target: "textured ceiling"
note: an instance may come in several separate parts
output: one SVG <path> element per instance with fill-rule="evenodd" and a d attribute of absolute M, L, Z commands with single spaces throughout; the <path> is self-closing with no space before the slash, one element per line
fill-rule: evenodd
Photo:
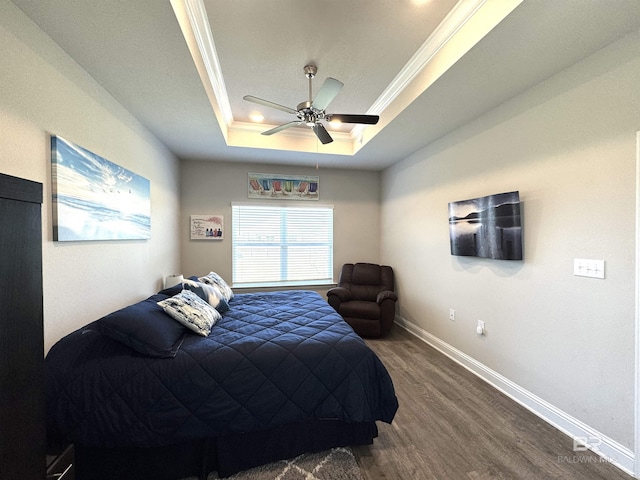
<path fill-rule="evenodd" d="M 259 131 L 293 119 L 284 112 L 263 108 L 264 125 L 248 128 L 248 115 L 258 107 L 241 99 L 248 93 L 292 108 L 307 98 L 307 81 L 301 69 L 311 61 L 318 66 L 314 92 L 328 75 L 346 84 L 327 110 L 338 113 L 366 113 L 400 73 L 407 71 L 407 63 L 447 18 L 455 2 L 443 0 L 417 2 L 406 0 L 263 0 L 254 2 L 234 0 L 58 0 L 52 2 L 13 0 L 15 4 L 158 138 L 180 158 L 258 162 L 350 168 L 381 169 L 397 161 L 640 27 L 640 1 L 631 0 L 461 0 L 455 4 L 457 10 L 472 9 L 475 15 L 454 32 L 408 84 L 394 90 L 397 96 L 382 108 L 379 126 L 365 128 L 361 142 L 345 133 L 328 146 L 319 145 L 310 131 L 304 130 L 298 136 L 281 133 L 265 138 Z M 212 69 L 213 77 L 203 74 L 192 54 L 199 49 L 190 44 L 177 15 L 178 7 L 192 5 L 206 9 L 209 37 L 218 65 Z M 211 93 L 212 80 L 223 84 L 232 119 L 226 121 L 219 112 L 220 97 Z M 353 142 L 355 153 L 335 150 Z M 483 34 L 472 39 L 473 26 Z M 506 11 L 485 14 L 506 5 Z M 490 16 L 500 19 L 490 26 Z"/>

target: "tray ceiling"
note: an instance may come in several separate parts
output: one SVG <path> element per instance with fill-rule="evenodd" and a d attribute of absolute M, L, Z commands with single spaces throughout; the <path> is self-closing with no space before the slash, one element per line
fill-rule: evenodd
<path fill-rule="evenodd" d="M 38 26 L 179 158 L 259 162 L 378 170 L 385 168 L 616 40 L 640 28 L 640 3 L 636 0 L 591 1 L 571 0 L 419 0 L 326 0 L 321 2 L 301 0 L 267 0 L 256 2 L 229 0 L 139 0 L 127 2 L 116 0 L 58 0 L 54 2 L 12 0 Z M 244 102 L 242 96 L 249 94 L 294 108 L 307 98 L 307 81 L 302 70 L 308 62 L 318 66 L 314 92 L 329 75 L 346 84 L 326 112 L 380 114 L 380 124 L 353 130 L 352 126 L 328 127 L 335 142 L 322 146 L 308 128 L 295 127 L 268 137 L 259 132 L 291 120 L 286 113 Z M 255 124 L 249 116 L 259 109 L 265 119 Z"/>

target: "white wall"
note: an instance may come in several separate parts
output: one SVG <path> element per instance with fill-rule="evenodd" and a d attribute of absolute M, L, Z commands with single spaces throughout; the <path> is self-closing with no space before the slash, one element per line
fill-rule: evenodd
<path fill-rule="evenodd" d="M 640 36 L 637 32 L 539 85 L 384 171 L 382 182 L 382 220 L 381 261 L 393 265 L 400 285 L 400 317 L 461 351 L 630 450 L 634 445 L 634 314 L 635 132 L 640 129 Z M 523 207 L 525 261 L 513 262 L 450 256 L 447 202 L 519 189 Z M 605 259 L 606 280 L 573 276 L 573 258 Z M 487 335 L 481 338 L 474 332 L 477 319 L 485 320 Z M 455 323 L 448 319 L 449 308 L 456 309 Z"/>
<path fill-rule="evenodd" d="M 45 350 L 62 336 L 103 315 L 157 291 L 164 275 L 178 268 L 178 161 L 116 101 L 10 2 L 0 0 L 0 172 L 40 182 L 44 185 L 43 224 L 43 257 Z M 52 222 L 50 158 L 50 134 L 59 135 L 150 180 L 152 205 L 152 239 L 147 241 L 88 242 L 52 242 Z"/>
<path fill-rule="evenodd" d="M 194 161 L 181 161 L 181 204 L 180 227 L 182 273 L 186 275 L 202 275 L 214 270 L 230 282 L 232 277 L 231 250 L 231 202 L 248 202 L 248 172 L 311 175 L 318 175 L 320 197 L 318 202 L 297 202 L 307 205 L 334 205 L 334 274 L 337 281 L 342 264 L 352 262 L 368 262 L 377 263 L 379 259 L 380 205 L 380 176 L 378 172 L 297 167 L 224 162 Z M 189 240 L 189 217 L 193 214 L 220 214 L 224 216 L 226 237 L 221 241 Z M 273 200 L 258 200 L 267 204 Z"/>

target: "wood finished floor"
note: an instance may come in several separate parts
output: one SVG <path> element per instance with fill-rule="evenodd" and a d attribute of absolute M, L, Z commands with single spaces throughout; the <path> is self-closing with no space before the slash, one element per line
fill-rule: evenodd
<path fill-rule="evenodd" d="M 371 446 L 355 447 L 354 452 L 366 480 L 382 479 L 405 480 L 493 480 L 497 479 L 628 480 L 633 478 L 591 452 L 574 452 L 572 439 L 551 426 L 450 359 L 396 325 L 388 338 L 366 341 L 383 361 L 393 380 L 400 406 L 392 425 L 379 423 L 379 436 Z"/>

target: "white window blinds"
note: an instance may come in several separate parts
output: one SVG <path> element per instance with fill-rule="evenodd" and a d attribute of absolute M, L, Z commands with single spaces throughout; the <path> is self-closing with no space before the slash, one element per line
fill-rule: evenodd
<path fill-rule="evenodd" d="M 232 242 L 233 286 L 277 286 L 331 283 L 333 274 L 333 209 L 329 207 L 293 207 L 271 206 L 232 205 Z"/>

